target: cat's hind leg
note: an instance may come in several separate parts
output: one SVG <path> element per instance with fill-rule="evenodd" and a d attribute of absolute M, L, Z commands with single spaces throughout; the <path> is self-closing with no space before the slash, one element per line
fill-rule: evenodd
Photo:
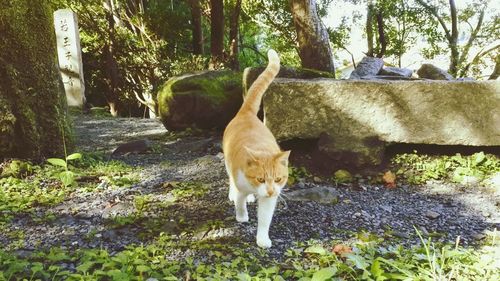
<path fill-rule="evenodd" d="M 248 214 L 246 203 L 248 194 L 243 193 L 239 191 L 236 188 L 235 195 L 235 200 L 234 202 L 235 206 L 236 220 L 239 222 L 248 222 L 249 219 Z"/>
<path fill-rule="evenodd" d="M 236 188 L 234 179 L 230 171 L 231 170 L 227 162 L 228 161 L 225 161 L 225 165 L 226 171 L 228 175 L 229 179 L 229 190 L 228 197 L 230 201 L 235 202 L 236 200 L 236 194 L 238 191 Z"/>

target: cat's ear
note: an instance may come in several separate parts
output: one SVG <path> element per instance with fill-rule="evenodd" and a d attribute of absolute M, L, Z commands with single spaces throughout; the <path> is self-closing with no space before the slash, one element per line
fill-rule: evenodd
<path fill-rule="evenodd" d="M 278 153 L 275 157 L 275 161 L 276 161 L 285 166 L 289 165 L 288 164 L 288 162 L 289 156 L 291 151 L 289 150 L 287 151 L 283 151 Z"/>
<path fill-rule="evenodd" d="M 247 161 L 247 165 L 249 166 L 258 162 L 258 158 L 257 153 L 253 150 L 249 148 L 246 146 L 244 146 L 245 151 L 246 151 L 249 156 L 248 160 Z"/>

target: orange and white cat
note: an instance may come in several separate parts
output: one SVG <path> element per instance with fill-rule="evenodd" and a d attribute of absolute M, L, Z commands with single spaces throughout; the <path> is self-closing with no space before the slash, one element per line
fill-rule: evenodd
<path fill-rule="evenodd" d="M 257 196 L 258 204 L 258 226 L 256 239 L 258 246 L 265 248 L 271 247 L 272 243 L 269 237 L 269 229 L 278 197 L 288 178 L 288 159 L 290 152 L 281 150 L 271 132 L 257 116 L 264 93 L 279 71 L 280 65 L 278 54 L 273 50 L 268 50 L 269 63 L 267 67 L 251 86 L 239 111 L 226 128 L 223 137 L 223 147 L 226 169 L 229 176 L 229 199 L 234 202 L 237 222 L 248 222 L 248 216 L 246 202 L 252 202 Z"/>

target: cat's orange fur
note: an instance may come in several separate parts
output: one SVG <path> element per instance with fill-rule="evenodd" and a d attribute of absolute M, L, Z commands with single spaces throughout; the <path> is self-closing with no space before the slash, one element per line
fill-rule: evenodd
<path fill-rule="evenodd" d="M 240 222 L 248 222 L 248 214 L 245 203 L 252 200 L 255 194 L 258 199 L 258 219 L 257 244 L 262 247 L 271 247 L 271 241 L 268 235 L 269 228 L 276 203 L 276 200 L 287 181 L 288 175 L 288 158 L 291 151 L 281 151 L 272 133 L 257 116 L 263 94 L 279 72 L 280 64 L 278 54 L 273 50 L 268 51 L 269 64 L 263 72 L 251 86 L 239 111 L 226 128 L 223 139 L 223 148 L 227 173 L 229 174 L 230 186 L 229 197 L 235 204 L 236 219 Z"/>

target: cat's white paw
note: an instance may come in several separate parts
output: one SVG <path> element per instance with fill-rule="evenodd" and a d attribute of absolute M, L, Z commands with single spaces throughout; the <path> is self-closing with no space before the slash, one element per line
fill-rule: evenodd
<path fill-rule="evenodd" d="M 248 203 L 252 203 L 255 202 L 256 198 L 255 198 L 254 194 L 251 194 L 247 196 L 246 200 Z"/>
<path fill-rule="evenodd" d="M 246 215 L 236 215 L 236 220 L 241 223 L 246 222 L 250 221 L 249 220 L 248 214 L 244 214 Z"/>
<path fill-rule="evenodd" d="M 270 248 L 272 245 L 272 241 L 268 238 L 270 237 L 257 237 L 257 245 L 262 248 Z"/>

